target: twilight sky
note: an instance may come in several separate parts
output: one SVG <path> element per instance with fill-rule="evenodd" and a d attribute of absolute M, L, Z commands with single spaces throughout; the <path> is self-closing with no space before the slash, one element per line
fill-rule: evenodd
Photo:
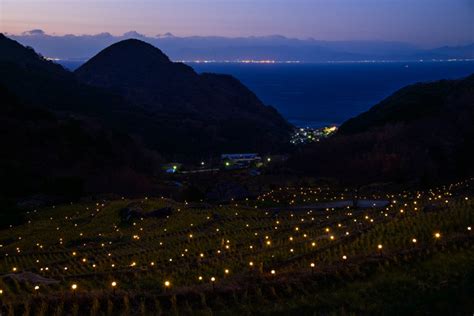
<path fill-rule="evenodd" d="M 119 34 L 132 30 L 151 36 L 158 34 L 169 32 L 179 36 L 200 35 L 242 36 L 279 34 L 290 37 L 305 38 L 310 37 L 323 40 L 378 40 L 411 42 L 425 47 L 444 45 L 458 45 L 474 42 L 474 0 L 0 0 L 0 32 L 19 34 L 30 29 L 41 29 L 50 34 L 93 34 L 104 32 Z"/>

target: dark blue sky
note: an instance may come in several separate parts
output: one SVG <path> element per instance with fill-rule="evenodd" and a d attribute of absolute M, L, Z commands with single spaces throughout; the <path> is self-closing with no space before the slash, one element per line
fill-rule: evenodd
<path fill-rule="evenodd" d="M 243 36 L 279 34 L 292 37 L 303 38 L 311 37 L 324 40 L 380 40 L 409 42 L 428 47 L 448 44 L 453 45 L 463 44 L 474 41 L 474 0 L 94 0 L 0 0 L 0 31 L 14 34 L 33 29 L 42 29 L 48 33 L 65 34 L 93 34 L 104 32 L 119 34 L 132 30 L 151 36 L 162 33 L 169 32 L 179 36 L 200 35 Z"/>

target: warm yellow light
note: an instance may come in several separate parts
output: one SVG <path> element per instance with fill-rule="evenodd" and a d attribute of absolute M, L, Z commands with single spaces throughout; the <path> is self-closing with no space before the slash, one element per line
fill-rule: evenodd
<path fill-rule="evenodd" d="M 40 288 L 37 284 L 34 288 L 35 291 L 38 291 Z"/>
<path fill-rule="evenodd" d="M 72 290 L 76 290 L 77 288 L 77 284 L 72 284 L 71 287 Z"/>
<path fill-rule="evenodd" d="M 438 239 L 441 237 L 441 234 L 438 232 L 434 234 L 434 237 Z"/>
<path fill-rule="evenodd" d="M 275 270 L 271 270 L 270 274 L 271 273 L 273 275 L 277 272 Z"/>
<path fill-rule="evenodd" d="M 211 282 L 215 282 L 216 280 L 216 278 L 215 277 L 211 277 L 210 281 L 211 279 Z"/>
<path fill-rule="evenodd" d="M 116 287 L 117 286 L 117 282 L 115 281 L 114 280 L 111 284 L 112 287 Z"/>
<path fill-rule="evenodd" d="M 170 281 L 165 281 L 164 283 L 165 287 L 170 287 L 171 284 Z"/>
<path fill-rule="evenodd" d="M 315 267 L 315 264 L 314 263 L 310 263 L 310 267 L 313 268 Z"/>
<path fill-rule="evenodd" d="M 249 261 L 249 265 L 252 266 L 255 264 L 251 261 L 250 263 Z"/>
<path fill-rule="evenodd" d="M 383 245 L 382 244 L 378 244 L 377 248 L 380 249 L 384 248 L 383 247 Z"/>
<path fill-rule="evenodd" d="M 342 257 L 343 260 L 346 260 L 347 258 L 346 254 L 345 256 L 344 254 Z"/>
<path fill-rule="evenodd" d="M 229 269 L 225 269 L 224 273 L 225 271 L 225 274 L 229 274 L 230 270 L 229 272 Z"/>

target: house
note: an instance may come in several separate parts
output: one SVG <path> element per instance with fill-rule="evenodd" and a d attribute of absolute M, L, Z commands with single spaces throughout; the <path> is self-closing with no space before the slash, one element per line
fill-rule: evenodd
<path fill-rule="evenodd" d="M 244 168 L 249 167 L 258 163 L 261 162 L 261 157 L 256 153 L 239 153 L 235 154 L 222 154 L 221 156 L 221 160 L 225 168 L 232 169 Z"/>

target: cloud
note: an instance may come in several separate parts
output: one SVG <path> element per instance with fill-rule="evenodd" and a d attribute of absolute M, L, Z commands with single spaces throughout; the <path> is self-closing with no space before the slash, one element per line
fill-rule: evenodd
<path fill-rule="evenodd" d="M 35 29 L 27 31 L 26 31 L 21 34 L 24 36 L 42 36 L 46 35 L 44 31 L 40 29 Z"/>
<path fill-rule="evenodd" d="M 125 33 L 121 36 L 123 37 L 130 38 L 128 37 L 133 38 L 143 38 L 146 36 L 135 31 L 130 31 Z"/>
<path fill-rule="evenodd" d="M 167 32 L 163 34 L 157 34 L 156 37 L 159 38 L 164 38 L 175 37 L 172 33 L 168 32 Z"/>

